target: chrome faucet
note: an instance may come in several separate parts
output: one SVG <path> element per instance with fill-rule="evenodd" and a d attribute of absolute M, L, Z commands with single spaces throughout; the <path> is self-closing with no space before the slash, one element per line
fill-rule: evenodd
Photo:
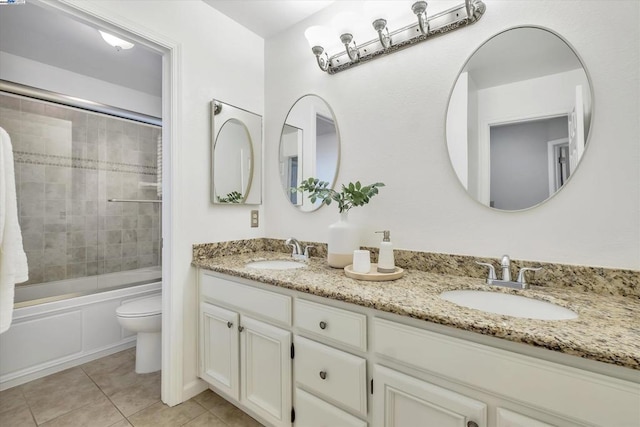
<path fill-rule="evenodd" d="M 502 281 L 511 281 L 510 263 L 510 259 L 508 255 L 503 255 L 502 260 L 501 258 L 502 276 Z"/>
<path fill-rule="evenodd" d="M 285 244 L 287 246 L 292 246 L 292 256 L 294 259 L 307 260 L 309 259 L 309 250 L 314 246 L 305 246 L 304 251 L 300 242 L 296 238 L 291 237 L 291 238 L 286 239 Z"/>
<path fill-rule="evenodd" d="M 497 279 L 495 269 L 493 265 L 489 263 L 484 263 L 476 261 L 477 264 L 485 266 L 489 268 L 489 273 L 486 282 L 487 284 L 507 287 L 517 289 L 528 289 L 529 285 L 525 279 L 525 271 L 536 271 L 541 270 L 541 267 L 522 267 L 519 272 L 517 279 L 515 282 L 511 280 L 511 262 L 508 255 L 503 255 L 500 263 L 502 270 L 502 279 Z"/>

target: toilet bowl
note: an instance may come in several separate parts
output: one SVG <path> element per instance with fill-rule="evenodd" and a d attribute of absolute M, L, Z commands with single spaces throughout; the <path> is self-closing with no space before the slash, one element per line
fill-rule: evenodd
<path fill-rule="evenodd" d="M 118 321 L 123 328 L 137 333 L 135 373 L 150 373 L 160 370 L 161 366 L 161 303 L 162 299 L 161 294 L 124 303 L 116 309 L 116 314 Z"/>

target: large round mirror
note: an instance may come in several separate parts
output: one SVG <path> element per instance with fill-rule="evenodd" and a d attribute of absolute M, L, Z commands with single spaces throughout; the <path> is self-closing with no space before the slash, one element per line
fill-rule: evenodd
<path fill-rule="evenodd" d="M 251 137 L 247 128 L 243 122 L 234 118 L 226 121 L 221 127 L 215 141 L 214 150 L 213 180 L 215 203 L 243 203 L 249 191 L 252 180 L 253 162 L 253 154 Z"/>
<path fill-rule="evenodd" d="M 312 211 L 317 209 L 321 206 L 320 202 L 312 203 L 306 195 L 298 192 L 292 192 L 291 188 L 298 187 L 305 178 L 313 177 L 329 183 L 329 187 L 333 188 L 338 170 L 340 146 L 338 129 L 334 115 L 329 105 L 321 98 L 315 95 L 305 95 L 296 101 L 288 113 L 282 129 L 279 150 L 279 168 L 282 187 L 288 200 L 302 211 Z"/>
<path fill-rule="evenodd" d="M 470 196 L 484 205 L 507 211 L 527 209 L 542 203 L 560 190 L 575 171 L 586 148 L 592 117 L 592 88 L 584 67 L 574 50 L 554 32 L 536 27 L 518 27 L 498 34 L 481 45 L 471 56 L 461 71 L 450 96 L 446 120 L 446 139 L 451 163 L 460 181 Z"/>

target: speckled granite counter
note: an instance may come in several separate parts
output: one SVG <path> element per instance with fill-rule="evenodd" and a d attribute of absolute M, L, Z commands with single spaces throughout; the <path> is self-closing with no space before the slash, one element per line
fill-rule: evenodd
<path fill-rule="evenodd" d="M 358 281 L 345 276 L 343 270 L 330 268 L 322 258 L 312 258 L 304 269 L 284 270 L 262 270 L 245 268 L 247 262 L 265 259 L 292 259 L 284 253 L 258 251 L 218 257 L 195 257 L 192 264 L 197 267 L 277 286 L 428 321 L 465 330 L 527 344 L 581 357 L 640 370 L 640 300 L 636 298 L 604 295 L 554 287 L 534 287 L 529 290 L 512 290 L 485 285 L 482 279 L 439 274 L 409 269 L 400 280 L 385 282 Z M 576 320 L 548 321 L 517 318 L 465 308 L 441 299 L 439 293 L 456 289 L 475 289 L 518 294 L 550 302 L 569 308 L 580 314 Z"/>

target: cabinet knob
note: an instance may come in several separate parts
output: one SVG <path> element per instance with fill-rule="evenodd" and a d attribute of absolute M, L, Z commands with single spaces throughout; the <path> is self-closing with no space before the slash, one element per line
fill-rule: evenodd
<path fill-rule="evenodd" d="M 319 375 L 322 380 L 325 380 L 327 376 L 327 375 L 326 371 L 320 371 Z"/>
<path fill-rule="evenodd" d="M 244 328 L 244 327 L 239 325 L 238 328 L 239 332 L 243 332 Z"/>
<path fill-rule="evenodd" d="M 321 321 L 319 324 L 320 329 L 324 330 L 325 328 L 326 330 L 327 325 L 328 324 L 324 321 Z"/>
<path fill-rule="evenodd" d="M 467 427 L 479 427 L 477 423 L 473 421 L 468 421 L 467 423 Z"/>
<path fill-rule="evenodd" d="M 229 321 L 227 323 L 228 328 L 231 328 L 233 325 L 233 323 Z"/>

